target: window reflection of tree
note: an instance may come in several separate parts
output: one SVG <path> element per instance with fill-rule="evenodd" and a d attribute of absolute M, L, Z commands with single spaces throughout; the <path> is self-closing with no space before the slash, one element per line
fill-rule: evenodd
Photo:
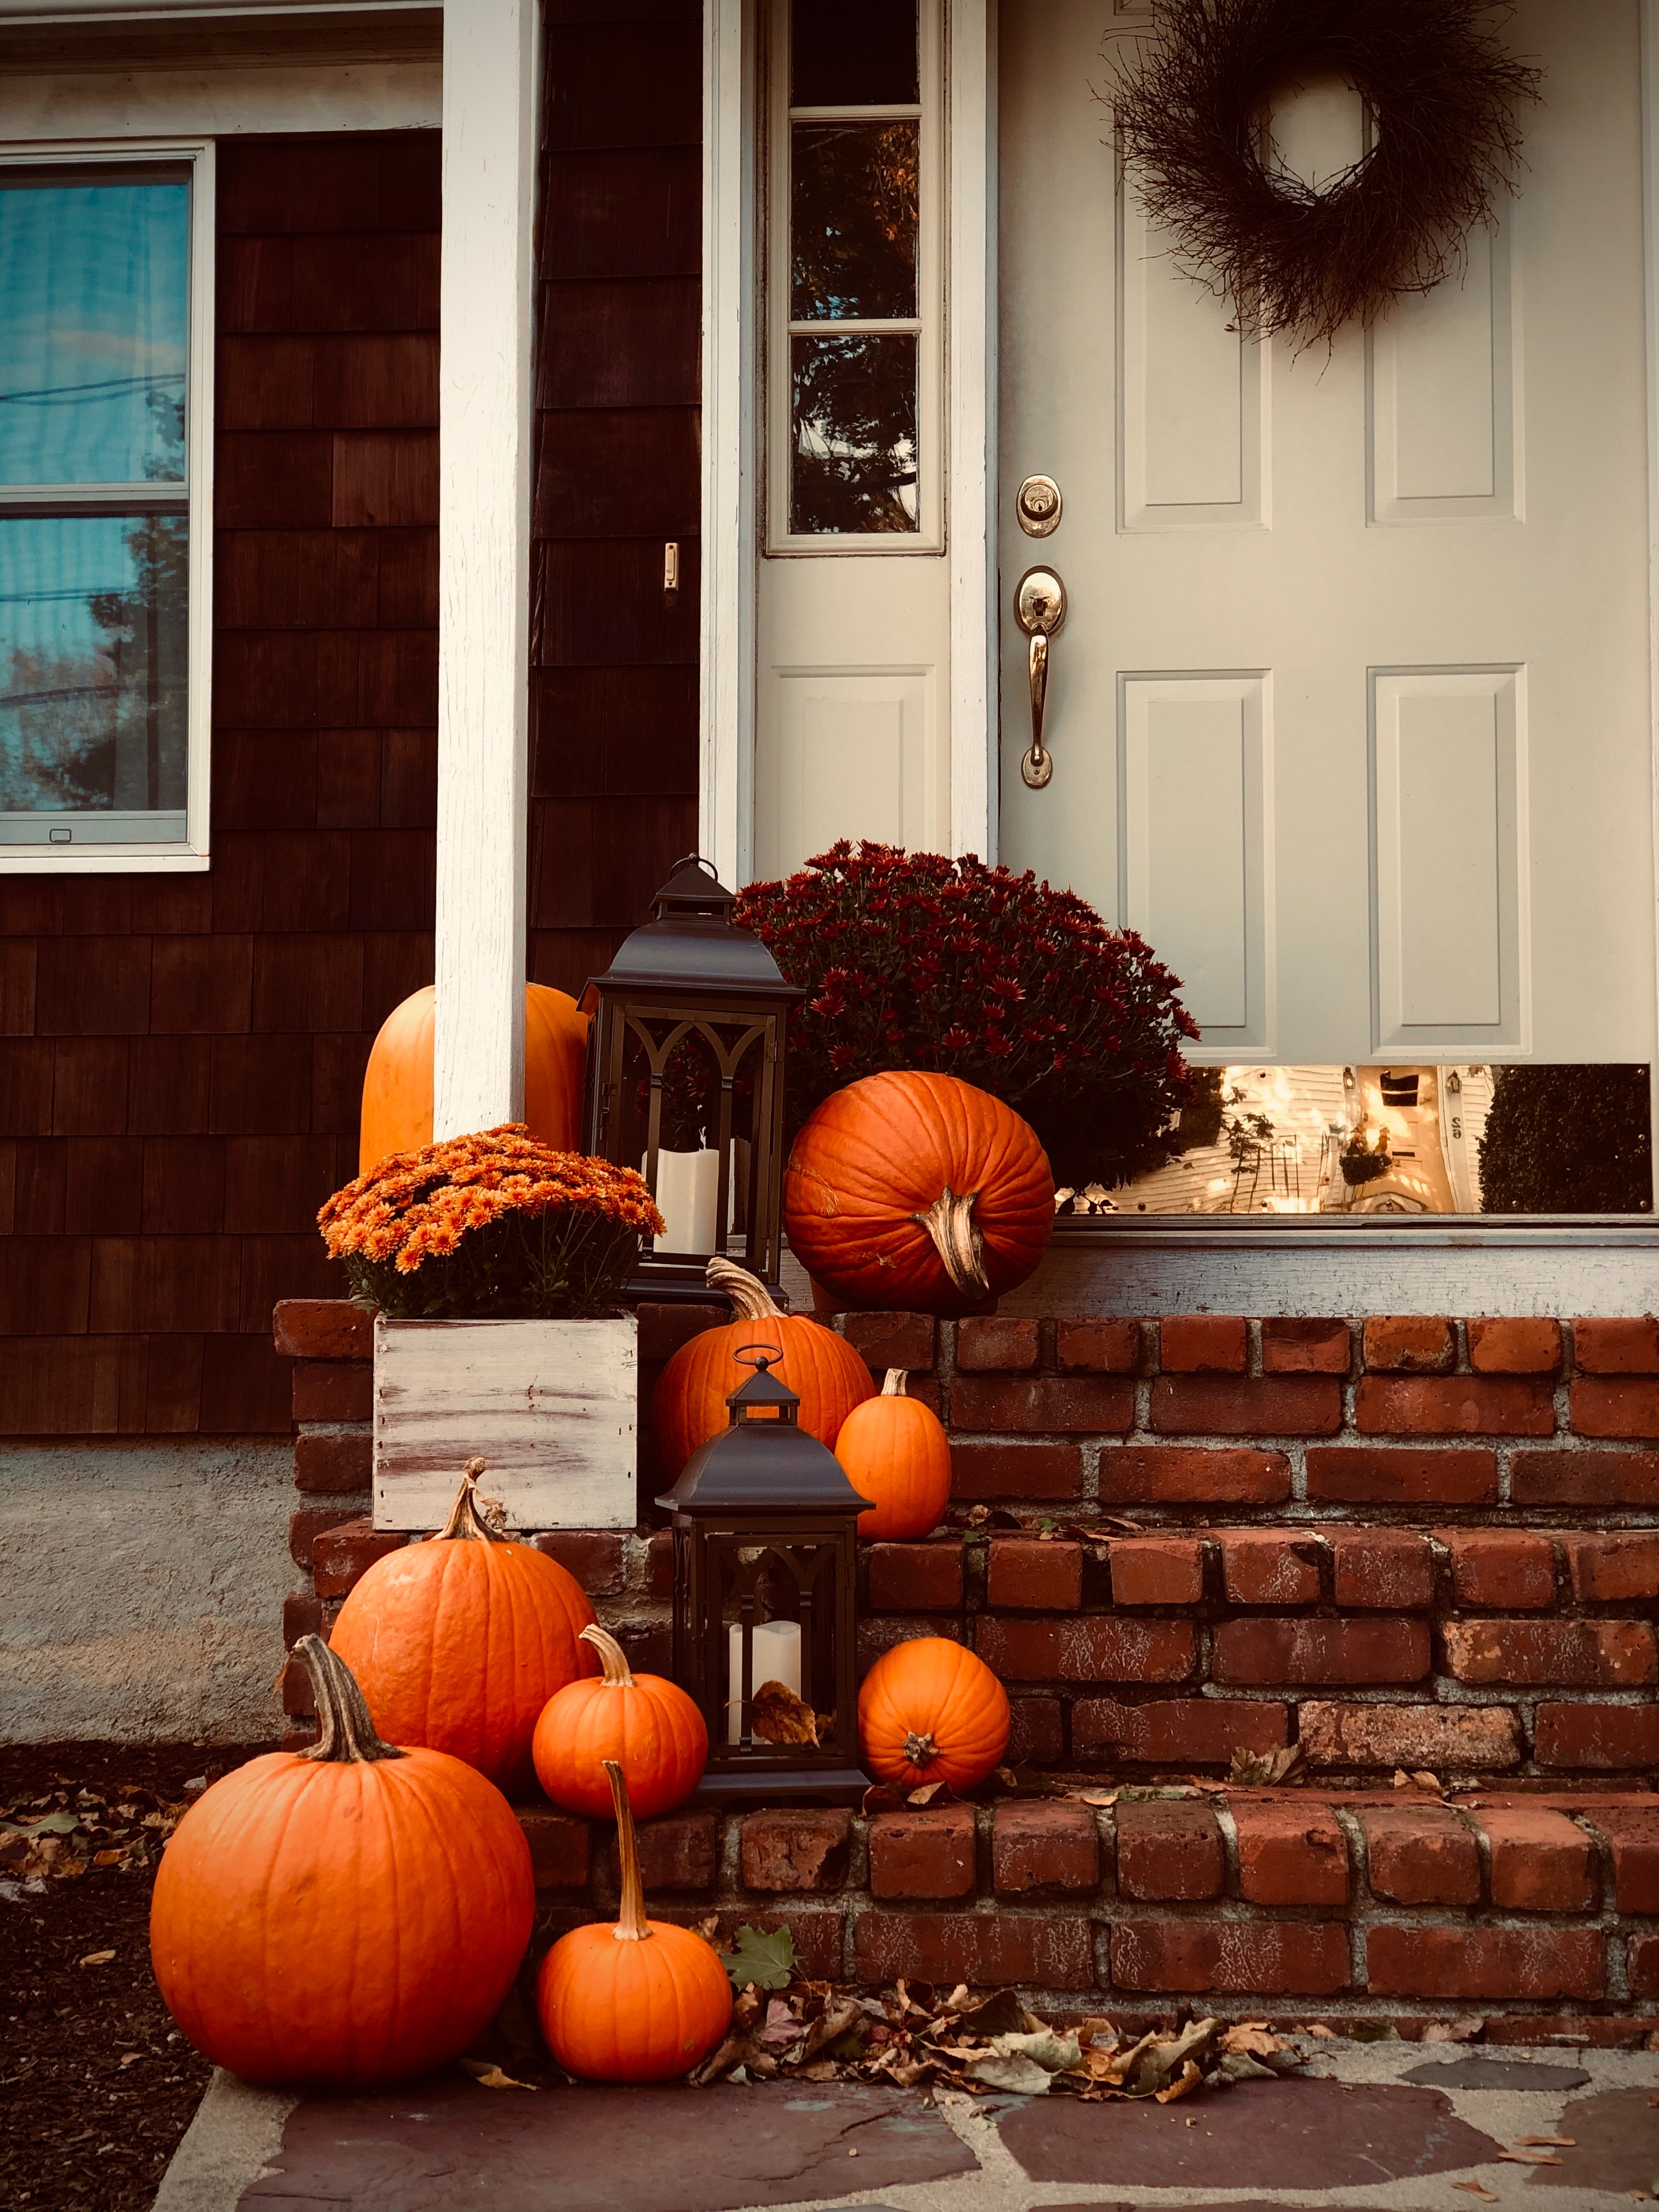
<path fill-rule="evenodd" d="M 798 319 L 842 317 L 910 318 L 916 313 L 916 245 L 919 222 L 918 125 L 908 120 L 885 124 L 861 122 L 796 126 L 793 141 L 793 281 L 792 314 Z"/>
<path fill-rule="evenodd" d="M 912 335 L 793 339 L 795 441 L 791 526 L 797 532 L 913 532 L 917 526 L 916 341 Z"/>

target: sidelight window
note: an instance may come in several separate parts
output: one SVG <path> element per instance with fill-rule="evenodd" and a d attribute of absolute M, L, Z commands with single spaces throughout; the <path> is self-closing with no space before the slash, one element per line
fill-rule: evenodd
<path fill-rule="evenodd" d="M 940 368 L 939 31 L 937 1 L 855 0 L 831 8 L 813 0 L 779 0 L 772 15 L 770 195 L 770 550 L 937 550 L 942 532 L 939 427 Z"/>
<path fill-rule="evenodd" d="M 206 847 L 206 683 L 201 507 L 204 434 L 199 307 L 204 153 L 136 158 L 129 155 L 0 165 L 0 868 L 199 865 Z"/>

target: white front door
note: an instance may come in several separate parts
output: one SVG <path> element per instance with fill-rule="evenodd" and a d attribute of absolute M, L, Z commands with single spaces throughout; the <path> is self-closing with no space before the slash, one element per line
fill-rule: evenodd
<path fill-rule="evenodd" d="M 1101 0 L 1014 1 L 1000 10 L 1000 604 L 1002 613 L 1001 858 L 1077 890 L 1110 919 L 1140 930 L 1183 981 L 1211 1061 L 1650 1061 L 1655 1000 L 1638 0 L 1520 0 L 1504 36 L 1543 70 L 1541 101 L 1524 114 L 1526 167 L 1497 234 L 1470 238 L 1466 275 L 1323 350 L 1240 341 L 1221 302 L 1175 270 L 1116 173 Z M 1064 580 L 1069 613 L 1052 647 L 1045 726 L 1053 778 L 1028 789 L 1019 765 L 1031 742 L 1025 643 L 1011 611 L 1021 572 L 1040 563 Z M 1302 175 L 1327 174 L 1360 151 L 1358 96 L 1313 88 L 1273 118 L 1283 155 Z M 1063 519 L 1046 538 L 1021 531 L 1015 490 L 1036 473 L 1059 483 Z M 1147 21 L 1120 0 L 1115 29 Z"/>

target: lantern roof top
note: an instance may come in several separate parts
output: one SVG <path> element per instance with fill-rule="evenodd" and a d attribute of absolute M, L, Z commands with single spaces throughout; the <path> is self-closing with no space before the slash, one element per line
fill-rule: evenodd
<path fill-rule="evenodd" d="M 831 1451 L 795 1421 L 799 1398 L 771 1372 L 763 1357 L 753 1375 L 727 1398 L 732 1424 L 703 1443 L 687 1463 L 672 1491 L 655 1501 L 668 1510 L 700 1517 L 732 1514 L 811 1514 L 861 1512 L 869 1509 L 869 1499 L 855 1489 Z"/>
<path fill-rule="evenodd" d="M 620 947 L 607 972 L 590 981 L 583 1001 L 588 1004 L 598 992 L 669 991 L 678 994 L 768 998 L 787 1007 L 806 994 L 785 981 L 771 952 L 758 937 L 731 921 L 736 896 L 721 884 L 710 864 L 694 854 L 683 859 L 652 901 L 653 919 L 635 930 Z"/>

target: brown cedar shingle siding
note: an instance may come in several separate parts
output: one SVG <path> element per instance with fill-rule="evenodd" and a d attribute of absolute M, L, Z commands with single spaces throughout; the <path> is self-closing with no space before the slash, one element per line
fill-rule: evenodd
<path fill-rule="evenodd" d="M 440 145 L 435 132 L 223 142 L 220 148 L 212 868 L 205 877 L 0 878 L 0 1433 L 284 1432 L 289 1425 L 288 1372 L 270 1342 L 275 1299 L 339 1289 L 312 1225 L 316 1206 L 354 1168 L 362 1069 L 374 1031 L 395 1002 L 431 976 L 435 777 L 435 506 Z"/>
<path fill-rule="evenodd" d="M 672 865 L 696 839 L 701 247 L 701 28 L 696 2 L 550 0 L 546 39 L 533 536 L 530 966 L 534 979 L 574 991 L 608 959 Z M 680 542 L 680 589 L 662 591 L 664 540 Z"/>

